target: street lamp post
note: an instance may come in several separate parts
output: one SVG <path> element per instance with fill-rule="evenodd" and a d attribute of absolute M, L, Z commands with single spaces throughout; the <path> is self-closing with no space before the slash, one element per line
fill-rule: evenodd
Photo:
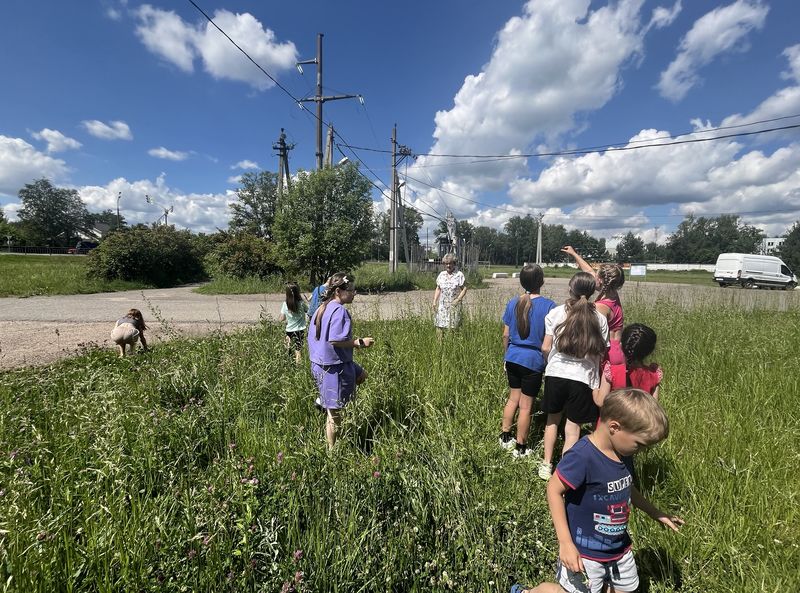
<path fill-rule="evenodd" d="M 121 190 L 118 194 L 116 202 L 117 204 L 117 230 L 119 231 L 121 227 L 120 206 L 120 201 L 122 194 Z"/>

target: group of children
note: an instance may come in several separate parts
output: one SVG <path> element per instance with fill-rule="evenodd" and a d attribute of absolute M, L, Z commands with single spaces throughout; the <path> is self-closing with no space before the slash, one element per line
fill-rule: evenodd
<path fill-rule="evenodd" d="M 569 298 L 560 306 L 540 294 L 545 274 L 538 265 L 524 265 L 519 277 L 524 293 L 508 302 L 503 315 L 504 366 L 509 386 L 509 395 L 503 414 L 499 444 L 520 458 L 533 454 L 528 439 L 535 398 L 544 384 L 541 410 L 547 415 L 543 438 L 543 458 L 536 473 L 547 481 L 547 499 L 560 546 L 555 583 L 544 583 L 527 591 L 520 585 L 512 586 L 512 593 L 600 592 L 609 586 L 620 592 L 636 591 L 639 581 L 627 528 L 631 504 L 675 531 L 684 521 L 661 512 L 644 498 L 633 484 L 632 454 L 667 437 L 670 425 L 658 401 L 662 372 L 658 365 L 645 362 L 656 346 L 656 333 L 643 324 L 624 325 L 623 311 L 618 292 L 624 282 L 624 274 L 617 265 L 601 265 L 597 272 L 568 245 L 561 250 L 574 258 L 580 269 L 569 281 Z M 286 323 L 286 346 L 297 364 L 301 363 L 306 328 L 311 371 L 319 391 L 315 404 L 326 413 L 326 442 L 333 449 L 344 406 L 352 400 L 357 386 L 367 378 L 367 372 L 353 360 L 353 350 L 372 347 L 373 337 L 353 338 L 351 315 L 345 307 L 356 296 L 355 279 L 351 274 L 336 273 L 315 290 L 307 303 L 295 282 L 287 284 L 279 320 Z M 141 340 L 146 350 L 145 325 L 140 311 L 133 309 L 119 321 L 111 335 L 124 357 L 125 347 Z M 565 421 L 562 456 L 553 474 L 553 456 L 562 417 Z M 580 439 L 581 426 L 594 424 L 592 433 Z"/>
<path fill-rule="evenodd" d="M 568 245 L 561 250 L 574 258 L 580 270 L 570 279 L 568 300 L 560 306 L 539 294 L 545 278 L 539 265 L 524 265 L 519 277 L 524 293 L 508 302 L 503 317 L 504 361 L 510 395 L 504 409 L 499 444 L 519 458 L 533 453 L 527 442 L 534 400 L 544 383 L 541 410 L 547 415 L 543 438 L 543 459 L 538 468 L 539 477 L 548 481 L 547 499 L 559 543 L 559 556 L 555 583 L 544 583 L 529 590 L 514 584 L 511 593 L 597 593 L 603 590 L 629 592 L 637 590 L 639 581 L 627 528 L 631 505 L 644 510 L 649 516 L 676 531 L 683 521 L 657 509 L 642 496 L 633 484 L 633 454 L 666 438 L 669 430 L 668 418 L 658 402 L 659 388 L 663 375 L 659 365 L 644 362 L 656 346 L 656 333 L 643 324 L 624 325 L 623 309 L 618 292 L 624 282 L 624 274 L 617 265 L 602 265 L 597 272 Z M 562 455 L 553 475 L 552 461 L 561 418 L 565 419 Z M 581 425 L 594 424 L 594 431 L 580 439 Z M 510 432 L 516 415 L 516 437 Z M 589 300 L 596 291 L 600 293 L 593 302 Z"/>

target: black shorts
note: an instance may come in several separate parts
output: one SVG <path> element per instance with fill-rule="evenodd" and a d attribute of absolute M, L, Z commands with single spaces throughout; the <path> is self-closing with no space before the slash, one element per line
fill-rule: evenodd
<path fill-rule="evenodd" d="M 567 419 L 577 424 L 589 423 L 597 421 L 599 414 L 599 409 L 594 403 L 592 396 L 592 389 L 586 384 L 579 381 L 558 377 L 546 376 L 544 383 L 544 392 L 542 404 L 543 411 L 548 414 L 564 413 Z"/>
<path fill-rule="evenodd" d="M 286 336 L 290 338 L 290 347 L 292 350 L 301 351 L 303 350 L 303 345 L 305 333 L 304 329 L 299 331 L 285 332 Z"/>
<path fill-rule="evenodd" d="M 535 398 L 539 391 L 543 380 L 543 374 L 518 364 L 509 361 L 505 361 L 505 365 L 509 388 L 514 389 L 521 389 L 523 394 L 530 397 Z"/>

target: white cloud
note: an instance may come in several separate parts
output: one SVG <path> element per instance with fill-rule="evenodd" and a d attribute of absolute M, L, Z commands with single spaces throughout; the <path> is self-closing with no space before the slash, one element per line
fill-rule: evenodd
<path fill-rule="evenodd" d="M 673 101 L 680 101 L 690 89 L 701 81 L 697 71 L 711 62 L 719 55 L 732 51 L 745 51 L 748 47 L 747 35 L 754 30 L 759 30 L 763 27 L 769 8 L 758 0 L 738 0 L 732 4 L 714 9 L 699 18 L 680 42 L 677 56 L 661 74 L 658 88 L 662 96 Z"/>
<path fill-rule="evenodd" d="M 92 212 L 107 209 L 116 209 L 117 196 L 122 192 L 120 202 L 121 213 L 130 224 L 142 223 L 149 224 L 157 220 L 163 213 L 162 208 L 173 206 L 174 210 L 169 215 L 169 224 L 175 224 L 181 228 L 188 228 L 195 232 L 213 232 L 218 228 L 226 228 L 229 220 L 229 204 L 236 200 L 236 195 L 232 190 L 219 194 L 185 193 L 176 188 L 169 187 L 166 181 L 166 176 L 163 174 L 154 180 L 147 179 L 132 181 L 122 178 L 115 179 L 104 186 L 85 186 L 77 188 L 81 197 Z M 156 203 L 148 204 L 145 199 L 145 195 L 150 195 Z"/>
<path fill-rule="evenodd" d="M 241 176 L 231 176 L 229 177 L 228 177 L 227 181 L 229 184 L 238 185 L 241 183 Z"/>
<path fill-rule="evenodd" d="M 195 58 L 201 58 L 204 70 L 217 79 L 226 79 L 244 82 L 260 90 L 271 88 L 275 84 L 259 70 L 210 23 L 191 24 L 185 21 L 173 11 L 166 11 L 144 4 L 135 12 L 139 22 L 135 32 L 147 49 L 186 72 L 193 72 Z M 260 65 L 270 73 L 292 68 L 297 60 L 297 50 L 292 42 L 278 43 L 275 33 L 261 24 L 255 17 L 248 13 L 235 14 L 224 9 L 216 11 L 212 17 L 217 24 Z"/>
<path fill-rule="evenodd" d="M 78 149 L 83 145 L 76 140 L 68 137 L 56 130 L 45 128 L 38 132 L 31 132 L 31 136 L 36 139 L 47 143 L 47 150 L 49 153 L 60 152 L 72 149 Z"/>
<path fill-rule="evenodd" d="M 660 29 L 671 25 L 675 20 L 682 10 L 682 4 L 681 0 L 677 0 L 672 8 L 656 7 L 653 11 L 650 23 L 647 25 L 647 29 L 653 28 Z"/>
<path fill-rule="evenodd" d="M 232 169 L 240 169 L 244 170 L 253 169 L 260 169 L 260 166 L 256 162 L 248 160 L 242 160 L 235 164 L 230 167 Z"/>
<path fill-rule="evenodd" d="M 37 150 L 30 144 L 21 139 L 4 136 L 0 135 L 0 194 L 11 195 L 16 195 L 23 186 L 39 178 L 45 177 L 55 180 L 65 177 L 68 171 L 66 164 L 63 160 L 53 158 Z"/>
<path fill-rule="evenodd" d="M 121 11 L 114 7 L 110 7 L 106 9 L 106 16 L 110 19 L 116 21 L 122 21 L 122 15 Z"/>
<path fill-rule="evenodd" d="M 163 159 L 175 161 L 182 161 L 188 159 L 189 153 L 181 151 L 173 151 L 163 147 L 159 147 L 148 150 L 148 154 L 153 157 Z"/>
<path fill-rule="evenodd" d="M 434 144 L 430 152 L 440 154 L 517 154 L 528 151 L 534 141 L 555 142 L 562 134 L 582 128 L 581 114 L 599 109 L 607 103 L 621 87 L 620 71 L 641 56 L 645 30 L 640 21 L 641 0 L 622 0 L 590 11 L 590 0 L 528 0 L 522 16 L 510 19 L 498 34 L 496 46 L 487 64 L 479 74 L 467 76 L 450 110 L 437 112 L 435 119 Z M 432 185 L 448 187 L 454 193 L 473 199 L 479 191 L 504 189 L 509 182 L 526 172 L 526 159 L 519 159 L 437 167 L 451 160 L 441 157 L 420 157 L 408 175 Z M 470 214 L 476 211 L 476 205 L 441 195 L 418 184 L 413 188 L 441 211 L 445 203 L 459 214 Z"/>
<path fill-rule="evenodd" d="M 98 138 L 106 140 L 132 140 L 133 137 L 129 127 L 125 122 L 116 120 L 112 121 L 107 124 L 98 120 L 84 120 L 82 124 L 89 134 Z"/>

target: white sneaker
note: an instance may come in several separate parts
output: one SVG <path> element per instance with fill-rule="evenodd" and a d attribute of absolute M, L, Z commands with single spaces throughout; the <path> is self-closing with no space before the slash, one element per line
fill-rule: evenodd
<path fill-rule="evenodd" d="M 503 440 L 502 435 L 499 439 L 499 443 L 502 448 L 508 450 L 512 449 L 516 447 L 516 441 L 513 437 L 506 441 Z"/>
<path fill-rule="evenodd" d="M 521 447 L 517 446 L 512 452 L 513 457 L 520 458 L 529 456 L 533 454 L 533 450 L 526 446 Z"/>
<path fill-rule="evenodd" d="M 552 469 L 551 464 L 543 462 L 539 465 L 538 472 L 538 476 L 543 480 L 549 480 L 552 474 Z"/>

